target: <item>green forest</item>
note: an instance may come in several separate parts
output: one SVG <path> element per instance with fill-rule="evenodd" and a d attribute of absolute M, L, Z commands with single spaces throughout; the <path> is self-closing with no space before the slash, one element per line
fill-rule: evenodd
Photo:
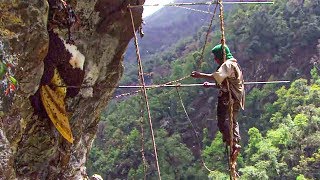
<path fill-rule="evenodd" d="M 271 179 L 295 179 L 299 180 L 320 179 L 320 16 L 320 0 L 277 0 L 274 5 L 234 5 L 225 15 L 227 43 L 242 67 L 246 81 L 291 80 L 291 84 L 255 85 L 245 86 L 247 91 L 245 109 L 238 117 L 242 139 L 241 143 L 242 147 L 241 155 L 238 159 L 238 168 L 240 179 L 264 180 Z M 182 88 L 161 88 L 150 90 L 148 93 L 162 179 L 229 179 L 228 166 L 228 160 L 225 154 L 225 146 L 216 126 L 216 115 L 217 89 L 197 87 Z M 118 99 L 114 98 L 101 116 L 97 134 L 87 162 L 87 173 L 92 174 L 97 173 L 108 179 L 157 179 L 157 172 L 148 122 L 143 99 L 139 94 Z M 155 53 L 143 60 L 144 64 L 144 72 L 154 74 L 145 78 L 148 84 L 160 84 L 189 75 L 198 65 L 208 26 L 202 26 L 193 34 L 178 41 L 161 52 Z M 220 41 L 219 20 L 216 16 L 209 40 L 204 52 L 204 60 L 201 64 L 201 72 L 212 72 L 216 69 L 211 52 L 211 48 Z M 125 73 L 121 84 L 134 84 L 138 82 L 136 64 L 127 64 Z M 183 102 L 192 121 L 192 125 L 187 119 L 179 99 L 177 91 L 181 94 Z M 203 83 L 201 81 L 190 78 L 181 83 Z M 202 159 L 213 172 L 208 172 L 202 165 Z M 183 27 L 176 27 L 175 31 L 183 31 Z M 125 92 L 121 90 L 115 92 L 115 95 Z M 142 156 L 142 148 L 144 153 L 145 161 Z M 196 132 L 200 139 L 196 139 Z"/>

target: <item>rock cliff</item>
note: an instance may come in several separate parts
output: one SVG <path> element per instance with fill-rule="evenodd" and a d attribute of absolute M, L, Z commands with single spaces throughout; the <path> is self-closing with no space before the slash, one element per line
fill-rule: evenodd
<path fill-rule="evenodd" d="M 46 69 L 44 60 L 49 53 L 57 53 L 50 45 L 48 29 L 50 4 L 50 0 L 31 0 L 27 1 L 1 1 L 0 20 L 0 40 L 6 43 L 8 52 L 17 55 L 18 59 L 15 76 L 19 82 L 19 87 L 11 101 L 1 101 L 1 105 L 0 138 L 0 179 L 83 179 L 88 178 L 86 174 L 85 162 L 96 132 L 101 110 L 105 108 L 114 90 L 122 74 L 123 70 L 122 62 L 124 53 L 130 40 L 133 36 L 130 14 L 127 8 L 128 4 L 143 4 L 145 0 L 89 0 L 67 1 L 75 10 L 79 23 L 71 32 L 74 44 L 85 57 L 83 82 L 79 84 L 83 87 L 74 97 L 66 98 L 66 108 L 74 140 L 73 145 L 63 138 L 48 118 L 41 116 L 35 112 L 30 100 L 37 92 Z M 134 18 L 135 28 L 139 27 L 142 21 L 142 7 L 132 9 Z M 57 28 L 58 35 L 67 41 L 68 35 L 67 30 Z M 71 79 L 76 79 L 75 74 L 64 73 Z"/>

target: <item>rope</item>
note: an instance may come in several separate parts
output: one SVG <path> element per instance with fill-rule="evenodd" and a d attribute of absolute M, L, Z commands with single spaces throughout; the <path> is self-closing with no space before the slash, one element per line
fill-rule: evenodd
<path fill-rule="evenodd" d="M 159 87 L 167 87 L 165 86 L 169 85 L 179 82 L 188 78 L 190 78 L 190 75 L 186 76 L 185 76 L 179 79 L 167 82 L 167 83 L 160 85 L 157 86 Z M 135 91 L 127 93 L 121 94 L 115 97 L 115 98 L 119 98 L 132 95 L 139 93 L 141 90 L 136 90 L 138 91 Z M 149 90 L 153 88 L 154 87 L 151 87 L 147 88 L 147 90 Z"/>
<path fill-rule="evenodd" d="M 168 88 L 173 87 L 193 87 L 204 86 L 203 84 L 170 84 L 166 85 L 146 85 L 145 87 L 149 89 L 168 87 Z M 267 84 L 284 83 L 288 83 L 291 81 L 270 81 L 268 82 L 244 82 L 244 85 L 263 84 Z M 119 86 L 116 88 L 141 88 L 142 86 L 129 85 Z M 216 83 L 211 83 L 205 86 L 211 87 L 217 86 L 216 85 Z"/>
<path fill-rule="evenodd" d="M 197 69 L 200 69 L 200 67 L 202 63 L 204 55 L 205 48 L 207 43 L 209 34 L 210 34 L 210 30 L 211 30 L 214 18 L 216 13 L 216 8 L 217 10 L 218 3 L 217 3 L 214 9 L 214 12 L 211 19 L 208 30 L 206 35 L 205 42 L 203 46 L 201 56 L 198 64 Z"/>
<path fill-rule="evenodd" d="M 176 87 L 176 89 L 180 102 L 186 116 L 186 117 L 190 123 L 191 125 L 197 140 L 198 147 L 200 152 L 200 157 L 202 164 L 205 168 L 207 170 L 210 172 L 213 172 L 213 170 L 209 169 L 206 164 L 202 156 L 202 150 L 201 152 L 202 147 L 201 149 L 200 139 L 194 125 L 193 124 L 187 112 L 182 99 L 180 94 L 179 91 L 178 87 Z"/>
<path fill-rule="evenodd" d="M 229 160 L 230 178 L 231 180 L 236 179 L 235 170 L 235 166 L 232 165 L 233 158 L 232 160 L 233 152 L 233 130 L 234 126 L 233 121 L 233 102 L 232 95 L 230 89 L 230 84 L 227 78 L 226 80 L 227 84 L 227 88 L 229 95 L 229 134 L 230 138 L 229 142 L 230 148 Z M 223 3 L 222 5 L 223 0 L 219 0 L 220 8 L 220 14 L 221 32 L 221 41 L 223 52 L 223 61 L 226 62 L 226 58 L 225 45 L 226 44 L 224 26 L 224 20 L 223 7 Z"/>
<path fill-rule="evenodd" d="M 179 84 L 181 83 L 175 84 L 168 83 L 164 84 L 160 84 L 146 85 L 145 86 L 147 89 L 148 90 L 156 88 L 171 87 L 192 87 L 203 86 L 203 84 Z M 285 83 L 289 83 L 292 81 L 282 80 L 280 81 L 260 81 L 244 82 L 244 85 L 265 84 L 272 84 Z M 138 85 L 119 85 L 121 86 L 117 86 L 103 87 L 106 88 L 118 88 L 122 89 L 131 88 L 141 88 L 144 86 Z M 94 87 L 92 86 L 56 86 L 54 87 L 59 87 L 76 88 L 85 88 Z M 211 86 L 213 87 L 217 85 L 214 83 L 210 83 L 206 86 Z M 177 79 L 176 81 L 178 82 Z"/>
<path fill-rule="evenodd" d="M 144 180 L 146 180 L 147 170 L 148 167 L 147 164 L 145 156 L 144 145 L 145 144 L 144 137 L 144 127 L 143 129 L 144 122 L 143 124 L 144 120 L 144 105 L 142 96 L 140 96 L 140 118 L 139 122 L 140 128 L 140 133 L 141 149 L 141 155 L 143 163 L 144 173 Z"/>
<path fill-rule="evenodd" d="M 181 87 L 192 87 L 203 86 L 203 84 L 172 84 L 172 83 L 181 81 L 189 77 L 190 76 L 186 76 L 182 78 L 180 78 L 180 79 L 168 82 L 168 83 L 156 85 L 145 85 L 147 91 L 155 88 L 162 88 Z M 285 80 L 281 81 L 266 81 L 268 82 L 262 81 L 244 82 L 244 85 L 264 84 L 272 84 L 285 83 L 289 83 L 292 81 L 288 81 Z M 133 86 L 123 85 L 121 86 L 114 87 L 116 86 L 102 87 L 105 88 L 122 88 L 126 89 L 137 88 L 143 88 L 143 86 L 139 86 L 131 85 Z M 142 91 L 141 90 L 137 90 L 137 91 L 130 92 L 121 94 L 114 97 L 115 99 L 120 98 L 127 96 L 133 95 L 138 93 Z M 95 86 L 54 86 L 57 87 L 78 88 L 91 88 Z M 207 86 L 215 86 L 215 83 L 210 83 L 212 84 Z M 22 84 L 27 83 L 29 82 L 19 82 L 19 84 Z"/>
<path fill-rule="evenodd" d="M 159 85 L 146 85 L 147 90 L 150 90 L 156 88 L 163 88 L 180 87 L 192 87 L 203 86 L 203 84 L 163 84 Z M 271 84 L 286 83 L 290 83 L 290 81 L 273 81 L 265 82 L 261 81 L 257 81 L 255 82 L 244 82 L 244 85 L 264 84 Z M 127 96 L 136 94 L 140 92 L 142 90 L 138 90 L 136 91 L 125 93 L 115 96 L 115 98 L 119 98 Z M 142 86 L 118 86 L 117 88 L 140 88 L 144 86 Z M 217 85 L 215 83 L 211 83 L 211 84 L 207 86 L 213 86 Z M 109 87 L 111 88 L 115 88 L 117 87 Z"/>
<path fill-rule="evenodd" d="M 131 9 L 129 8 L 130 15 L 131 19 L 133 32 L 134 36 L 136 51 L 137 58 L 139 69 L 139 74 L 140 84 L 142 84 L 143 88 L 140 89 L 142 90 L 141 92 L 144 97 L 147 110 L 148 117 L 149 121 L 150 132 L 151 134 L 154 151 L 156 163 L 156 167 L 158 172 L 158 176 L 159 180 L 161 180 L 161 175 L 159 166 L 157 150 L 155 141 L 153 129 L 149 103 L 144 80 L 142 63 L 141 61 L 139 49 L 137 37 L 135 31 L 135 27 L 134 23 L 133 16 Z"/>
<path fill-rule="evenodd" d="M 202 10 L 190 8 L 189 7 L 177 6 L 173 6 L 175 7 L 184 9 L 197 12 L 208 14 L 214 14 L 212 13 L 211 12 Z"/>
<path fill-rule="evenodd" d="M 159 4 L 150 4 L 132 5 L 127 6 L 130 8 L 135 8 L 143 6 L 184 6 L 201 5 L 210 5 L 215 4 L 219 1 L 215 0 L 217 1 L 202 2 L 192 3 L 177 3 Z M 229 1 L 227 2 L 223 2 L 223 4 L 274 4 L 274 2 L 272 1 L 240 1 Z"/>
<path fill-rule="evenodd" d="M 144 171 L 144 180 L 146 180 L 147 169 L 148 167 L 145 156 L 144 145 L 144 134 L 143 121 L 143 117 L 141 117 L 140 121 L 139 125 L 140 123 L 140 129 L 141 133 L 140 137 L 141 143 L 141 154 L 143 163 Z"/>

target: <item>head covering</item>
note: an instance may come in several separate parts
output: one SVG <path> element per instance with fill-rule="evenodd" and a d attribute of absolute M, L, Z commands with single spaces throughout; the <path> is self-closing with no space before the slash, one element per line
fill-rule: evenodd
<path fill-rule="evenodd" d="M 212 50 L 212 52 L 216 58 L 220 60 L 220 62 L 223 62 L 223 54 L 222 45 L 220 44 L 216 45 Z M 226 59 L 226 60 L 234 58 L 233 57 L 233 56 L 230 51 L 230 50 L 227 45 L 223 46 L 225 47 Z"/>

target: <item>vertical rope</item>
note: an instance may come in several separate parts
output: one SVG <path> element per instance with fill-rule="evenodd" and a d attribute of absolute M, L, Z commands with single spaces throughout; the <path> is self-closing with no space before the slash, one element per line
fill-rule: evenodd
<path fill-rule="evenodd" d="M 139 75 L 140 83 L 143 87 L 142 86 L 141 92 L 145 100 L 149 122 L 150 132 L 151 134 L 154 151 L 156 163 L 157 170 L 158 172 L 158 176 L 159 180 L 161 180 L 160 168 L 159 167 L 157 151 L 154 135 L 152 124 L 151 114 L 150 112 L 150 108 L 148 100 L 147 92 L 146 91 L 145 82 L 143 74 L 144 74 L 143 71 L 141 59 L 139 49 L 137 37 L 135 32 L 135 28 L 134 23 L 133 16 L 131 8 L 127 8 L 129 9 L 132 25 L 134 36 L 136 51 L 137 58 L 139 69 Z"/>
<path fill-rule="evenodd" d="M 230 173 L 230 179 L 236 179 L 235 167 L 232 164 L 233 146 L 233 106 L 233 102 L 232 95 L 230 89 L 230 84 L 228 80 L 229 79 L 226 79 L 228 92 L 229 94 L 229 134 L 230 138 L 229 141 L 230 145 L 229 163 Z M 226 58 L 225 45 L 226 44 L 224 26 L 224 20 L 223 7 L 222 0 L 219 0 L 218 2 L 220 6 L 220 12 L 221 32 L 222 36 L 221 41 L 223 52 L 223 61 L 226 62 Z"/>
<path fill-rule="evenodd" d="M 200 143 L 200 139 L 198 133 L 189 116 L 186 109 L 181 96 L 179 91 L 179 87 L 176 87 L 177 94 L 180 101 L 180 103 L 183 109 L 186 116 L 186 117 L 191 125 L 192 128 L 196 137 L 197 142 L 199 150 L 201 162 L 202 162 L 203 167 L 211 173 L 211 172 L 215 172 L 213 170 L 209 169 L 204 160 L 202 156 L 202 150 L 201 150 L 202 148 Z"/>
<path fill-rule="evenodd" d="M 140 129 L 140 136 L 141 146 L 141 150 L 140 150 L 143 163 L 144 171 L 144 180 L 146 180 L 147 168 L 148 168 L 147 163 L 145 156 L 144 145 L 145 141 L 144 140 L 144 127 L 143 129 L 144 122 L 143 124 L 144 120 L 144 105 L 142 96 L 140 96 L 140 117 L 139 121 Z"/>
<path fill-rule="evenodd" d="M 205 40 L 205 42 L 202 48 L 202 51 L 200 59 L 197 65 L 197 70 L 200 69 L 204 56 L 204 53 L 205 49 L 208 39 L 212 26 L 213 22 L 216 12 L 218 4 L 219 3 L 217 3 L 214 9 L 214 10 L 209 26 L 209 28 L 208 28 Z"/>

